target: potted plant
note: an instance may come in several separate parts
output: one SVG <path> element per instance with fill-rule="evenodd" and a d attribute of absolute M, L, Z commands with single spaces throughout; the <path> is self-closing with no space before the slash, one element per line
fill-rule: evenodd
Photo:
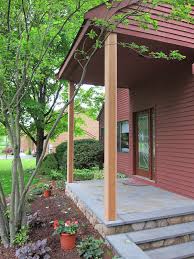
<path fill-rule="evenodd" d="M 44 197 L 47 198 L 51 196 L 51 194 L 52 186 L 49 184 L 44 184 L 43 189 L 44 190 L 43 193 Z"/>
<path fill-rule="evenodd" d="M 64 251 L 73 249 L 74 248 L 75 248 L 76 235 L 78 228 L 78 221 L 71 221 L 69 220 L 65 222 L 60 220 L 60 221 L 55 220 L 53 226 L 54 224 L 55 233 L 60 235 L 60 239 L 61 247 Z"/>

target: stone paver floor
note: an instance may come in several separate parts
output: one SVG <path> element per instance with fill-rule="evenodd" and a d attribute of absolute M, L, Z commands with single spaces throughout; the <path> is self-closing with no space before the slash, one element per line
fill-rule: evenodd
<path fill-rule="evenodd" d="M 128 217 L 136 216 L 142 214 L 148 215 L 152 213 L 164 213 L 165 211 L 178 209 L 180 213 L 181 208 L 192 207 L 194 208 L 194 200 L 190 199 L 174 193 L 169 192 L 153 186 L 145 185 L 138 185 L 130 184 L 128 179 L 119 179 L 117 185 L 117 210 L 118 220 L 127 220 Z M 97 216 L 101 221 L 104 221 L 104 180 L 96 180 L 94 181 L 88 181 L 69 184 L 70 188 L 76 196 L 86 204 Z"/>

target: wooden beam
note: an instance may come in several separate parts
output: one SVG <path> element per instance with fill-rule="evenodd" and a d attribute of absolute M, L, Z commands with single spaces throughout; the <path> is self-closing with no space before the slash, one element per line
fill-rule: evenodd
<path fill-rule="evenodd" d="M 104 165 L 105 177 L 105 220 L 112 221 L 116 220 L 116 185 L 117 163 L 117 34 L 111 33 L 106 40 L 105 45 L 105 131 L 105 161 Z"/>
<path fill-rule="evenodd" d="M 67 181 L 68 183 L 72 183 L 73 181 L 74 161 L 74 101 L 72 101 L 72 102 L 68 107 L 68 138 L 67 157 Z M 71 82 L 70 81 L 68 88 L 68 98 L 70 101 L 74 93 L 75 88 L 73 83 Z"/>

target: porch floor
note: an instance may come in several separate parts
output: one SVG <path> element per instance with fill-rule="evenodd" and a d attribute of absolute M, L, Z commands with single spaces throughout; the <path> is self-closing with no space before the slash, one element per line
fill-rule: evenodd
<path fill-rule="evenodd" d="M 194 200 L 190 199 L 174 193 L 172 193 L 156 187 L 144 184 L 135 184 L 130 179 L 118 179 L 117 188 L 117 220 L 113 222 L 107 222 L 104 218 L 104 181 L 100 180 L 79 182 L 72 183 L 67 185 L 67 190 L 71 192 L 76 197 L 94 214 L 95 214 L 99 221 L 100 222 L 108 226 L 113 226 L 140 222 L 143 220 L 153 220 L 159 218 L 166 217 L 168 214 L 170 217 L 178 215 L 183 215 L 189 212 L 194 211 Z"/>

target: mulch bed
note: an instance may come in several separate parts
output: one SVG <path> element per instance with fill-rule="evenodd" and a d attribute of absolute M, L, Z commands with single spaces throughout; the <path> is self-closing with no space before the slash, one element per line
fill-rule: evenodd
<path fill-rule="evenodd" d="M 50 198 L 39 197 L 32 203 L 31 208 L 32 214 L 38 211 L 40 218 L 44 223 L 44 225 L 37 228 L 32 228 L 30 235 L 30 242 L 33 242 L 47 238 L 48 242 L 48 246 L 52 249 L 50 253 L 52 259 L 63 259 L 61 258 L 70 259 L 75 259 L 80 258 L 76 248 L 72 250 L 67 252 L 63 252 L 60 247 L 59 236 L 53 236 L 53 226 L 50 222 L 56 219 L 68 220 L 69 219 L 75 219 L 79 221 L 79 230 L 77 234 L 77 243 L 81 240 L 91 235 L 97 238 L 102 238 L 99 234 L 93 227 L 89 222 L 84 215 L 75 205 L 70 198 L 65 195 L 65 191 L 54 189 L 53 194 Z M 15 249 L 6 249 L 0 245 L 0 259 L 15 259 Z M 105 250 L 104 259 L 110 259 L 114 256 L 111 250 L 104 244 L 104 252 Z"/>

